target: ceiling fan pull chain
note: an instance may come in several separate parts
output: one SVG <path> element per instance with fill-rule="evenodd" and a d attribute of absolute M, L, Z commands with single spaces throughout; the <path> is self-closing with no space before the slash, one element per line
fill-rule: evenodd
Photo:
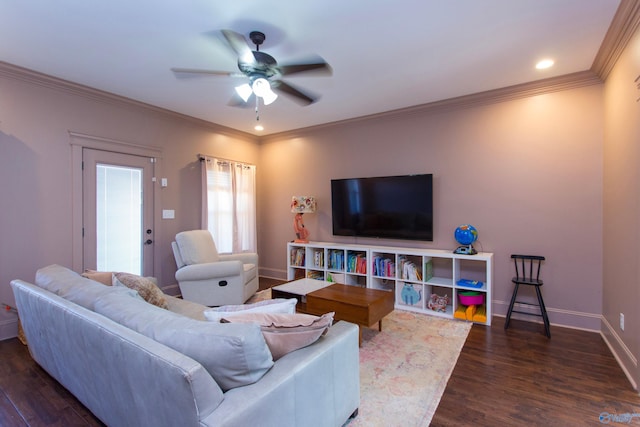
<path fill-rule="evenodd" d="M 255 108 L 256 118 L 257 123 L 259 120 L 259 97 L 256 96 L 255 98 L 256 104 Z"/>

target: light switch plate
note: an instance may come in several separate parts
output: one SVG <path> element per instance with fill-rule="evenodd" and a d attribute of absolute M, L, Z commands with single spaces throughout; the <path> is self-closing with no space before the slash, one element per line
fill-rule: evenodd
<path fill-rule="evenodd" d="M 173 210 L 162 210 L 162 218 L 165 219 L 175 219 L 175 211 Z"/>

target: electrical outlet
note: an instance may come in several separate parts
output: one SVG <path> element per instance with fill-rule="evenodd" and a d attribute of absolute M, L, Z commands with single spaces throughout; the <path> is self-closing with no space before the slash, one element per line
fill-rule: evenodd
<path fill-rule="evenodd" d="M 620 313 L 620 327 L 621 331 L 624 331 L 624 314 L 622 313 Z"/>

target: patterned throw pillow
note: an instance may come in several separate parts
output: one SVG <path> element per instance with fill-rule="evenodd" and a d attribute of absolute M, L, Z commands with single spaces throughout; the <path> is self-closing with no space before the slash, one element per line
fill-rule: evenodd
<path fill-rule="evenodd" d="M 327 332 L 333 322 L 334 312 L 330 312 L 319 317 L 306 314 L 251 313 L 240 314 L 221 319 L 221 323 L 255 323 L 259 324 L 266 342 L 271 352 L 274 361 L 295 350 L 311 345 Z"/>
<path fill-rule="evenodd" d="M 113 273 L 113 286 L 124 286 L 133 290 L 137 291 L 142 298 L 149 303 L 165 309 L 168 309 L 168 303 L 164 294 L 157 285 L 147 278 L 128 273 L 116 272 L 118 273 Z"/>

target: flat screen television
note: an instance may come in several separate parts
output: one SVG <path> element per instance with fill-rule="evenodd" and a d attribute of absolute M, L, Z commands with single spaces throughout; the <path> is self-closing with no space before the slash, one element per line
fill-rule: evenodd
<path fill-rule="evenodd" d="M 433 241 L 433 174 L 414 175 L 337 179 L 331 180 L 332 214 L 333 234 L 337 236 L 349 236 L 429 241 Z"/>

